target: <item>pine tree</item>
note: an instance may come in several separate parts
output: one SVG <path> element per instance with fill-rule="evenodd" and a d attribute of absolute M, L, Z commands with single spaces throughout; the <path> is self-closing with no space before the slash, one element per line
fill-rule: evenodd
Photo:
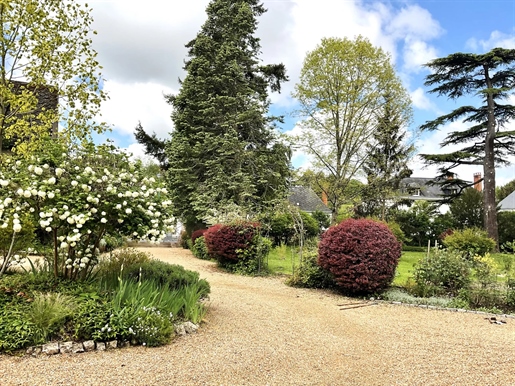
<path fill-rule="evenodd" d="M 483 165 L 484 185 L 483 197 L 484 203 L 484 223 L 488 236 L 498 241 L 498 232 L 495 193 L 495 166 L 508 164 L 508 156 L 515 152 L 515 131 L 503 130 L 506 123 L 515 118 L 515 106 L 501 103 L 514 93 L 515 83 L 515 50 L 511 49 L 495 48 L 486 54 L 474 54 L 456 53 L 443 58 L 436 59 L 426 65 L 433 71 L 426 79 L 425 86 L 435 86 L 430 92 L 448 96 L 452 100 L 471 94 L 482 96 L 482 103 L 479 107 L 471 106 L 462 106 L 449 113 L 421 126 L 421 130 L 435 130 L 444 124 L 461 119 L 464 123 L 473 125 L 462 131 L 451 132 L 441 144 L 443 148 L 450 145 L 462 145 L 461 149 L 445 154 L 426 154 L 422 155 L 428 164 L 443 165 L 439 168 L 442 177 L 448 175 L 452 169 L 460 165 Z M 466 186 L 465 181 L 455 180 L 451 183 L 461 183 Z"/>
<path fill-rule="evenodd" d="M 207 20 L 194 40 L 185 45 L 189 50 L 185 66 L 187 74 L 177 95 L 167 97 L 173 108 L 172 118 L 175 127 L 167 151 L 169 165 L 168 178 L 175 209 L 175 215 L 188 224 L 198 224 L 210 209 L 222 211 L 225 206 L 235 205 L 246 208 L 258 208 L 278 197 L 283 197 L 286 189 L 286 180 L 290 171 L 289 162 L 290 150 L 278 141 L 274 131 L 274 123 L 277 118 L 268 115 L 269 104 L 268 89 L 280 92 L 280 84 L 287 79 L 284 65 L 260 65 L 258 57 L 260 53 L 260 40 L 254 36 L 257 26 L 257 18 L 266 11 L 257 0 L 213 0 L 207 7 Z"/>
<path fill-rule="evenodd" d="M 406 144 L 406 129 L 411 117 L 400 113 L 390 96 L 386 94 L 385 98 L 386 102 L 383 106 L 381 115 L 378 120 L 378 124 L 371 140 L 367 145 L 368 155 L 363 167 L 366 175 L 368 184 L 364 189 L 362 195 L 363 204 L 361 206 L 360 214 L 364 216 L 377 216 L 385 221 L 387 204 L 394 199 L 399 190 L 401 179 L 410 176 L 412 172 L 407 165 L 415 150 L 413 144 Z"/>

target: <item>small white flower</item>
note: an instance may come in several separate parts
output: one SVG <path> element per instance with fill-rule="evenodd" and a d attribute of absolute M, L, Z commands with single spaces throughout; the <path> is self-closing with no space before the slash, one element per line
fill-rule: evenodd
<path fill-rule="evenodd" d="M 43 169 L 40 167 L 35 167 L 34 169 L 34 173 L 38 175 L 41 175 L 43 173 Z"/>
<path fill-rule="evenodd" d="M 29 190 L 25 190 L 23 193 L 23 195 L 24 197 L 29 198 L 31 197 L 31 192 Z"/>
<path fill-rule="evenodd" d="M 49 199 L 53 199 L 55 196 L 56 195 L 52 192 L 48 192 L 47 196 Z"/>
<path fill-rule="evenodd" d="M 71 185 L 75 187 L 76 185 L 77 187 L 78 183 L 76 180 L 72 180 L 71 183 Z"/>
<path fill-rule="evenodd" d="M 130 208 L 128 208 L 125 210 L 126 214 L 131 214 L 132 213 L 132 209 Z"/>
<path fill-rule="evenodd" d="M 57 177 L 61 177 L 62 173 L 63 175 L 64 169 L 58 168 L 57 168 L 55 169 L 55 173 Z"/>
<path fill-rule="evenodd" d="M 16 233 L 20 232 L 22 228 L 20 224 L 18 223 L 19 224 L 14 224 L 13 227 L 13 231 Z"/>
<path fill-rule="evenodd" d="M 103 217 L 104 218 L 101 218 L 100 222 L 103 223 L 107 223 L 107 219 Z"/>
<path fill-rule="evenodd" d="M 52 184 L 52 185 L 56 183 L 56 178 L 54 177 L 52 177 L 48 179 L 47 182 L 48 184 Z"/>

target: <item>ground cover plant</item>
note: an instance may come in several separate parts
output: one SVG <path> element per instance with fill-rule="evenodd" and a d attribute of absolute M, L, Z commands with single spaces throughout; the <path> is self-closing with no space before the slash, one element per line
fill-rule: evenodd
<path fill-rule="evenodd" d="M 54 278 L 51 272 L 42 270 L 30 274 L 23 272 L 9 272 L 0 279 L 0 351 L 11 351 L 53 340 L 94 340 L 98 341 L 119 340 L 150 346 L 156 346 L 168 343 L 174 333 L 174 323 L 187 320 L 198 324 L 205 315 L 206 307 L 202 300 L 207 298 L 210 291 L 209 285 L 205 280 L 199 279 L 198 274 L 178 266 L 151 259 L 149 255 L 136 250 L 127 249 L 111 254 L 100 263 L 94 279 L 83 281 L 74 281 L 67 278 Z M 134 275 L 142 267 L 141 274 Z"/>

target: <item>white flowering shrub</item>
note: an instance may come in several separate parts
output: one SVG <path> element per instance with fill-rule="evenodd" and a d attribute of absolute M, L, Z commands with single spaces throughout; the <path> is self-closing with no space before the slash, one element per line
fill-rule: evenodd
<path fill-rule="evenodd" d="M 27 224 L 24 215 L 31 214 L 31 220 L 43 231 L 49 234 L 53 251 L 47 261 L 55 276 L 63 276 L 71 279 L 88 276 L 98 260 L 99 247 L 105 235 L 117 235 L 154 242 L 160 241 L 173 226 L 174 220 L 170 214 L 170 202 L 163 182 L 152 176 L 145 176 L 140 163 L 131 162 L 127 155 L 111 145 L 88 145 L 73 151 L 64 151 L 60 145 L 49 145 L 39 156 L 24 160 L 13 158 L 3 159 L 0 169 L 0 227 L 10 231 L 14 240 Z M 18 252 L 13 250 L 4 257 L 4 262 L 9 260 Z"/>

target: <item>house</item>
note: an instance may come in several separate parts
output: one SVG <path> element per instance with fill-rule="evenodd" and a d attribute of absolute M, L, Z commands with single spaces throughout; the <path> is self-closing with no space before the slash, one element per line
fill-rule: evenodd
<path fill-rule="evenodd" d="M 400 183 L 400 195 L 401 199 L 409 201 L 416 201 L 421 200 L 438 203 L 440 202 L 440 212 L 444 213 L 449 210 L 449 206 L 445 201 L 451 197 L 459 193 L 462 187 L 457 183 L 451 183 L 442 187 L 441 183 L 445 181 L 445 180 L 438 178 L 416 177 L 410 177 L 406 178 L 403 178 Z M 481 173 L 474 173 L 473 178 L 473 183 L 465 181 L 465 183 L 472 185 L 477 191 L 482 192 Z M 451 181 L 456 177 L 453 175 L 449 175 L 448 180 Z"/>
<path fill-rule="evenodd" d="M 510 194 L 500 202 L 498 206 L 500 212 L 505 211 L 515 211 L 515 191 L 514 191 Z"/>
<path fill-rule="evenodd" d="M 292 186 L 289 192 L 288 201 L 293 205 L 297 207 L 302 211 L 309 213 L 312 213 L 316 211 L 320 211 L 324 213 L 330 217 L 332 212 L 322 200 L 311 188 L 303 186 Z"/>

